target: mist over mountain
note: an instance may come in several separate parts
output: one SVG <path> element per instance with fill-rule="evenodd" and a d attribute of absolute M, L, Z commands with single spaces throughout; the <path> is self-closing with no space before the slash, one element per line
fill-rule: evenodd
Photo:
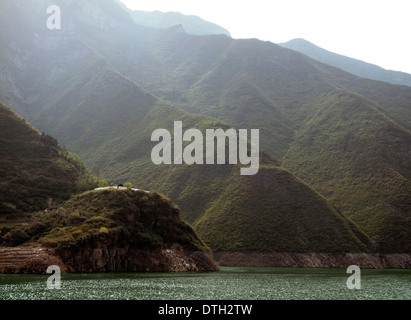
<path fill-rule="evenodd" d="M 157 11 L 152 12 L 140 11 L 137 10 L 130 13 L 135 23 L 142 26 L 159 29 L 167 29 L 177 25 L 181 25 L 184 31 L 193 35 L 204 35 L 219 34 L 231 36 L 227 30 L 213 23 L 208 22 L 196 16 L 190 16 L 184 15 L 178 12 L 167 12 L 165 13 Z"/>
<path fill-rule="evenodd" d="M 199 36 L 185 33 L 179 27 L 156 29 L 137 25 L 122 6 L 111 0 L 98 1 L 70 0 L 54 1 L 62 7 L 62 30 L 47 30 L 46 25 L 48 0 L 37 1 L 8 1 L 0 13 L 0 41 L 9 45 L 0 47 L 0 98 L 37 128 L 57 138 L 60 144 L 79 155 L 89 170 L 115 183 L 131 181 L 137 188 L 161 191 L 181 207 L 181 217 L 194 225 L 197 232 L 214 250 L 322 252 L 378 250 L 382 252 L 411 252 L 410 230 L 411 212 L 411 88 L 364 79 L 275 44 L 254 39 L 236 40 L 224 35 Z M 196 128 L 203 132 L 210 128 L 260 129 L 261 169 L 255 177 L 239 177 L 239 167 L 229 165 L 213 166 L 155 166 L 151 160 L 151 132 L 162 127 L 173 132 L 173 121 L 182 121 L 185 129 Z"/>
<path fill-rule="evenodd" d="M 204 20 L 198 16 L 190 15 L 185 15 L 179 12 L 167 12 L 153 11 L 151 12 L 139 10 L 131 10 L 119 0 L 115 0 L 123 9 L 129 13 L 136 24 L 141 26 L 158 29 L 168 29 L 177 26 L 181 26 L 183 31 L 193 35 L 202 35 L 223 34 L 230 37 L 231 35 L 229 31 L 214 23 Z"/>
<path fill-rule="evenodd" d="M 336 67 L 363 78 L 385 82 L 393 84 L 411 86 L 411 75 L 407 73 L 397 71 L 387 70 L 373 64 L 367 63 L 363 61 L 351 58 L 325 50 L 304 39 L 294 39 L 284 43 L 279 44 L 282 46 L 302 53 L 316 60 Z"/>

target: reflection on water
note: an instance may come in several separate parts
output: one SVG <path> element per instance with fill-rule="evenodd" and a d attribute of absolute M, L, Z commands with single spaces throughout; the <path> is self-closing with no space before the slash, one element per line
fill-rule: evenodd
<path fill-rule="evenodd" d="M 279 268 L 237 268 L 225 267 L 216 273 L 129 273 L 93 274 L 63 274 L 61 279 L 62 283 L 61 290 L 47 290 L 47 275 L 0 275 L 0 300 L 45 300 L 50 299 L 57 300 L 164 300 L 263 300 L 342 299 L 347 300 L 352 299 L 383 300 L 396 299 L 411 299 L 411 270 L 362 270 L 361 290 L 349 290 L 345 284 L 349 276 L 344 269 L 301 269 Z"/>

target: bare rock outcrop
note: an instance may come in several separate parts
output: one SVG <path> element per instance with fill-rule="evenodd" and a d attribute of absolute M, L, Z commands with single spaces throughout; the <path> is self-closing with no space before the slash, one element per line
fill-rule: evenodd
<path fill-rule="evenodd" d="M 151 271 L 156 272 L 175 272 L 198 271 L 218 271 L 219 267 L 213 258 L 211 253 L 203 252 L 185 252 L 181 248 L 177 247 L 169 249 L 144 250 L 133 248 L 121 248 L 109 247 L 102 245 L 94 248 L 88 247 L 75 250 L 75 249 L 58 250 L 58 255 L 54 249 L 50 249 L 38 246 L 31 246 L 30 245 L 17 247 L 0 247 L 0 273 L 15 274 L 46 274 L 47 268 L 52 265 L 60 266 L 61 272 L 147 272 Z"/>
<path fill-rule="evenodd" d="M 178 246 L 168 249 L 156 249 L 150 250 L 137 248 L 128 246 L 124 247 L 111 246 L 106 243 L 99 243 L 94 247 L 72 248 L 59 250 L 58 252 L 64 262 L 77 272 L 156 272 L 175 272 L 198 271 L 218 271 L 219 268 L 211 253 L 198 251 L 194 252 L 186 251 Z"/>

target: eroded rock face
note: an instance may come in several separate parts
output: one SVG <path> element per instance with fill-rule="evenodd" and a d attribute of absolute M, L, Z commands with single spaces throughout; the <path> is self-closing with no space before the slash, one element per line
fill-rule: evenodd
<path fill-rule="evenodd" d="M 218 271 L 219 267 L 213 258 L 211 253 L 201 252 L 189 252 L 185 251 L 180 248 L 166 249 L 157 249 L 151 250 L 128 247 L 121 248 L 108 246 L 104 244 L 100 244 L 96 247 L 89 247 L 74 249 L 67 249 L 59 250 L 59 254 L 64 262 L 77 272 L 174 272 L 197 271 Z"/>
<path fill-rule="evenodd" d="M 144 250 L 136 248 L 123 248 L 109 247 L 103 244 L 101 244 L 96 247 L 89 247 L 74 249 L 66 249 L 58 250 L 58 255 L 54 250 L 36 246 L 6 247 L 0 249 L 0 273 L 39 274 L 46 274 L 47 268 L 52 265 L 60 266 L 61 272 L 173 272 L 200 271 L 218 271 L 219 267 L 213 258 L 211 253 L 201 252 L 186 252 L 177 246 L 171 249 Z"/>

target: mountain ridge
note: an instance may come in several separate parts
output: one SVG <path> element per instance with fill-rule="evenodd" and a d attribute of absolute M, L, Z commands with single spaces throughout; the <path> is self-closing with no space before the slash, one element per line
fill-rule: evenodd
<path fill-rule="evenodd" d="M 402 85 L 411 86 L 411 74 L 403 72 L 384 69 L 374 64 L 372 64 L 356 59 L 348 57 L 323 49 L 308 41 L 300 38 L 279 44 L 282 46 L 302 53 L 316 60 L 336 67 L 363 78 L 390 83 L 397 85 Z"/>
<path fill-rule="evenodd" d="M 157 29 L 167 29 L 181 25 L 184 31 L 193 35 L 201 35 L 222 34 L 231 37 L 230 32 L 224 28 L 214 23 L 205 20 L 195 15 L 185 15 L 179 12 L 146 11 L 129 9 L 124 3 L 119 0 L 115 0 L 121 7 L 129 13 L 135 23 L 142 26 Z"/>

